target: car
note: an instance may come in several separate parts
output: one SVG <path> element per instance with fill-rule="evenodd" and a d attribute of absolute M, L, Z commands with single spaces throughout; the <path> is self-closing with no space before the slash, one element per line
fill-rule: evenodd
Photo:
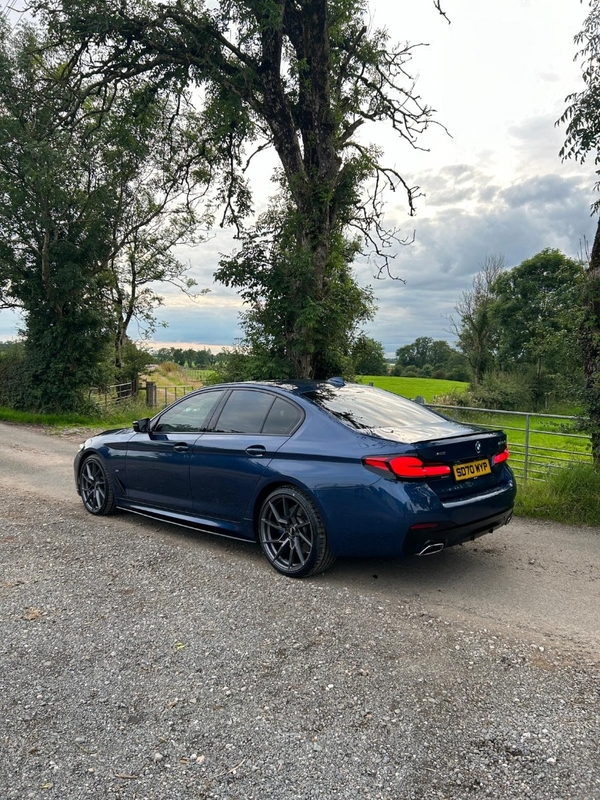
<path fill-rule="evenodd" d="M 516 491 L 504 432 L 454 421 L 420 404 L 369 385 L 347 383 L 341 377 L 323 381 L 250 382 L 210 386 L 188 394 L 152 417 L 134 422 L 132 428 L 109 431 L 91 438 L 81 445 L 74 464 L 76 486 L 87 512 L 98 516 L 123 510 L 223 536 L 258 542 L 271 566 L 286 576 L 300 578 L 326 570 L 337 556 L 396 557 L 431 554 L 498 529 L 511 520 Z"/>

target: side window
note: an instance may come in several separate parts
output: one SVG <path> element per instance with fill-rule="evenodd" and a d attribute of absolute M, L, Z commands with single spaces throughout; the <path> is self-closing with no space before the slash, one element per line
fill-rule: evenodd
<path fill-rule="evenodd" d="M 302 413 L 300 409 L 291 403 L 278 397 L 273 404 L 269 412 L 262 430 L 262 434 L 272 434 L 287 435 L 291 434 L 298 425 L 302 419 Z"/>
<path fill-rule="evenodd" d="M 265 420 L 274 400 L 274 396 L 265 392 L 254 390 L 240 390 L 233 391 L 224 406 L 214 427 L 214 432 L 227 433 L 257 434 L 261 432 Z"/>
<path fill-rule="evenodd" d="M 157 432 L 200 432 L 206 429 L 206 425 L 214 409 L 224 394 L 224 390 L 215 390 L 187 397 L 175 406 L 167 411 L 159 418 L 158 425 L 153 429 Z"/>

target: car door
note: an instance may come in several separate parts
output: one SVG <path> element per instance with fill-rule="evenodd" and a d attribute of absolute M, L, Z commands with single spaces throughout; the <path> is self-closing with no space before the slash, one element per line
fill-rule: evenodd
<path fill-rule="evenodd" d="M 167 409 L 153 421 L 149 432 L 137 433 L 128 441 L 126 464 L 126 486 L 128 499 L 133 504 L 188 514 L 192 512 L 193 504 L 190 483 L 190 454 L 195 443 L 202 434 L 215 409 L 226 394 L 226 390 L 206 390 L 196 394 L 189 395 Z"/>
<path fill-rule="evenodd" d="M 232 391 L 209 430 L 194 443 L 191 458 L 191 482 L 194 510 L 197 515 L 214 521 L 225 520 L 236 523 L 241 523 L 257 485 L 275 454 L 303 419 L 303 413 L 298 406 L 268 391 L 244 388 Z"/>

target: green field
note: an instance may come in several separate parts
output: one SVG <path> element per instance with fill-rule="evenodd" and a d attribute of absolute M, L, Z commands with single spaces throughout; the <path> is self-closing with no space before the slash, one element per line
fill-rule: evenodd
<path fill-rule="evenodd" d="M 463 393 L 467 391 L 469 384 L 465 382 L 420 378 L 383 376 L 358 376 L 357 381 L 361 383 L 371 383 L 375 386 L 405 397 L 411 399 L 421 395 L 427 403 L 433 402 L 435 398 L 441 398 L 449 394 Z"/>
<path fill-rule="evenodd" d="M 204 381 L 208 377 L 213 374 L 213 369 L 199 369 L 191 368 L 185 367 L 187 368 L 182 368 L 182 372 L 187 380 L 199 381 L 200 382 Z"/>

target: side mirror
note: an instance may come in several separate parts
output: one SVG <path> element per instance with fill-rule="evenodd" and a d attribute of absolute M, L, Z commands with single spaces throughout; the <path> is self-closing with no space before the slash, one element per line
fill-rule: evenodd
<path fill-rule="evenodd" d="M 146 433 L 150 431 L 150 418 L 144 418 L 133 422 L 133 428 L 136 433 Z"/>

